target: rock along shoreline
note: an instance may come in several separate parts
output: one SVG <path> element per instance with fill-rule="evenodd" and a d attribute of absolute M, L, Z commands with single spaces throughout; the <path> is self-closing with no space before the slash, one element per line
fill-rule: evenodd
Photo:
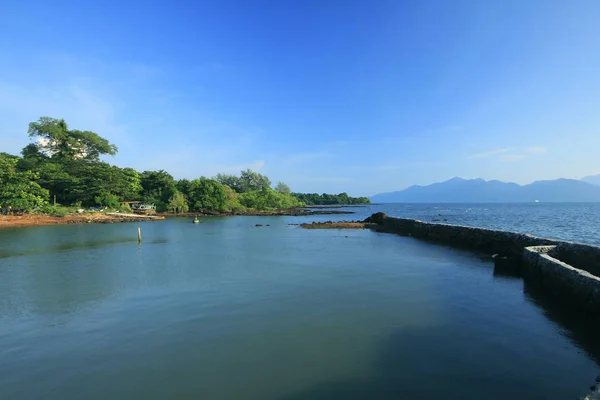
<path fill-rule="evenodd" d="M 346 214 L 354 214 L 350 211 L 330 210 L 308 210 L 301 208 L 297 209 L 292 209 L 269 211 L 242 211 L 226 212 L 212 211 L 193 213 L 182 213 L 178 214 L 168 213 L 161 213 L 151 216 L 122 213 L 94 213 L 72 214 L 64 216 L 58 216 L 43 214 L 5 215 L 0 215 L 0 229 L 7 228 L 35 226 L 99 223 L 107 224 L 112 223 L 150 221 L 158 221 L 173 217 L 188 217 L 192 218 L 196 216 L 206 217 L 209 216 L 300 216 L 323 215 Z"/>
<path fill-rule="evenodd" d="M 97 223 L 109 224 L 112 223 L 150 221 L 164 220 L 164 216 L 147 216 L 131 214 L 111 213 L 87 213 L 85 214 L 74 214 L 63 216 L 56 216 L 41 214 L 28 214 L 17 216 L 7 215 L 0 215 L 0 228 L 8 228 L 34 226 L 57 225 Z"/>

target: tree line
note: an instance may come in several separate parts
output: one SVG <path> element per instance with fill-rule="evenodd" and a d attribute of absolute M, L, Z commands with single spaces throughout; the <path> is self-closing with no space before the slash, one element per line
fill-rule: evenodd
<path fill-rule="evenodd" d="M 21 157 L 0 152 L 0 206 L 6 211 L 10 209 L 23 211 L 44 210 L 54 198 L 58 204 L 85 207 L 101 206 L 117 209 L 125 207 L 120 202 L 139 200 L 147 204 L 154 204 L 158 212 L 171 211 L 177 212 L 228 211 L 282 209 L 298 207 L 307 204 L 355 204 L 368 202 L 368 198 L 353 198 L 344 193 L 338 195 L 293 193 L 285 183 L 279 182 L 273 187 L 268 177 L 247 168 L 238 175 L 228 174 L 218 174 L 213 178 L 182 179 L 178 180 L 164 170 L 139 172 L 131 168 L 122 168 L 100 161 L 100 155 L 116 155 L 118 148 L 94 132 L 69 129 L 65 120 L 43 117 L 29 124 L 28 135 L 36 141 L 22 149 Z"/>
<path fill-rule="evenodd" d="M 333 194 L 301 193 L 292 193 L 292 195 L 302 202 L 308 205 L 324 205 L 347 204 L 369 204 L 370 202 L 369 198 L 365 197 L 351 197 L 346 193 L 344 192 L 339 194 Z"/>

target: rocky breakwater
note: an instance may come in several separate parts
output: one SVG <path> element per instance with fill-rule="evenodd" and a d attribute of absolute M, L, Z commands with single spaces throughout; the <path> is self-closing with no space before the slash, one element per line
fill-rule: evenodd
<path fill-rule="evenodd" d="M 586 264 L 585 261 L 595 255 L 600 255 L 600 247 L 582 245 L 575 243 L 562 243 L 553 246 L 534 246 L 525 248 L 523 255 L 523 276 L 530 283 L 538 286 L 555 296 L 559 297 L 562 301 L 587 312 L 600 315 L 600 276 L 593 273 L 598 270 L 599 264 Z M 576 266 L 564 261 L 563 257 L 570 259 Z M 567 248 L 574 248 L 573 254 L 568 252 Z"/>
<path fill-rule="evenodd" d="M 474 227 L 436 223 L 431 223 L 413 219 L 390 217 L 383 213 L 376 213 L 364 221 L 375 224 L 374 229 L 380 231 L 399 234 L 438 242 L 462 248 L 468 248 L 492 254 L 498 254 L 516 260 L 520 260 L 525 247 L 557 244 L 554 240 L 536 237 L 532 235 Z"/>
<path fill-rule="evenodd" d="M 372 229 L 379 231 L 393 233 L 437 242 L 456 247 L 467 248 L 493 255 L 495 261 L 500 261 L 504 264 L 510 261 L 528 282 L 541 287 L 546 292 L 559 296 L 564 301 L 593 314 L 600 314 L 600 247 L 577 243 L 542 238 L 527 234 L 480 228 L 436 223 L 430 223 L 412 219 L 389 217 L 382 213 L 377 213 L 363 221 L 369 224 Z"/>

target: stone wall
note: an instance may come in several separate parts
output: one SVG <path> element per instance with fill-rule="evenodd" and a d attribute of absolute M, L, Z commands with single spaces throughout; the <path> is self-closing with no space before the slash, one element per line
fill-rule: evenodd
<path fill-rule="evenodd" d="M 600 277 L 600 247 L 578 243 L 566 242 L 558 242 L 555 248 L 550 251 L 549 255 L 579 269 L 586 271 L 596 276 Z"/>
<path fill-rule="evenodd" d="M 526 234 L 481 228 L 425 222 L 419 220 L 389 217 L 384 215 L 370 216 L 369 222 L 376 222 L 369 225 L 372 229 L 433 241 L 447 245 L 500 255 L 497 259 L 513 261 L 517 267 L 517 272 L 522 274 L 530 282 L 538 284 L 546 290 L 558 295 L 567 302 L 575 304 L 579 307 L 600 314 L 600 247 L 589 245 L 542 238 Z"/>
<path fill-rule="evenodd" d="M 593 313 L 600 313 L 600 278 L 586 271 L 574 267 L 551 256 L 556 251 L 556 246 L 536 246 L 525 248 L 523 254 L 523 275 L 528 281 L 538 285 L 555 295 L 560 296 L 561 300 L 575 305 Z"/>
<path fill-rule="evenodd" d="M 378 225 L 377 230 L 395 233 L 439 242 L 459 247 L 468 248 L 493 254 L 499 254 L 521 260 L 523 249 L 530 246 L 555 245 L 559 242 L 550 239 L 540 238 L 527 234 L 473 227 L 425 222 L 417 220 L 391 217 L 387 217 Z"/>

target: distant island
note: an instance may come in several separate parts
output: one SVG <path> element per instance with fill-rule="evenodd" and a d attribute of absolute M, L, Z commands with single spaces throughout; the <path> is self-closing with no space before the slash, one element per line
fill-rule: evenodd
<path fill-rule="evenodd" d="M 466 203 L 491 202 L 600 202 L 600 174 L 579 180 L 571 179 L 561 179 L 542 181 L 537 181 L 527 185 L 522 185 L 494 180 L 452 178 L 447 181 L 424 186 L 415 185 L 400 191 L 378 194 L 371 197 L 371 201 L 375 203 L 428 202 L 462 202 Z"/>
<path fill-rule="evenodd" d="M 293 209 L 309 205 L 332 204 L 355 204 L 370 203 L 367 197 L 353 198 L 344 193 L 336 194 L 314 194 L 292 193 L 288 185 L 282 182 L 273 185 L 268 177 L 247 168 L 238 175 L 228 174 L 217 174 L 214 178 L 201 177 L 194 179 L 176 179 L 164 170 L 139 172 L 131 168 L 122 168 L 100 161 L 100 155 L 116 155 L 118 148 L 94 132 L 69 129 L 65 120 L 43 117 L 29 124 L 28 134 L 34 141 L 23 148 L 20 156 L 0 152 L 0 209 L 4 214 L 30 212 L 62 216 L 71 213 L 101 208 L 128 213 L 132 212 L 132 206 L 152 211 L 177 213 L 192 212 L 202 213 L 215 211 L 241 214 L 245 212 Z"/>

